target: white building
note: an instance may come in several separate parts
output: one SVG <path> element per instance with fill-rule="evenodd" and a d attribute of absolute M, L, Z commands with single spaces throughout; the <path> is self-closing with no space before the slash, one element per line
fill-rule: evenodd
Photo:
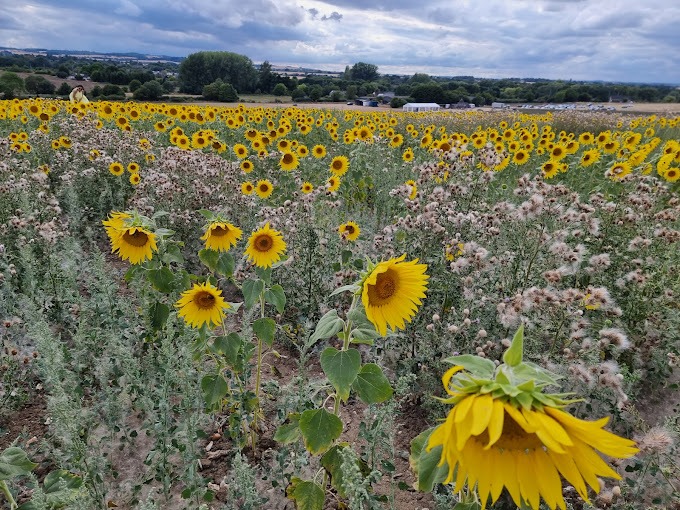
<path fill-rule="evenodd" d="M 440 110 L 441 107 L 436 103 L 407 103 L 402 107 L 403 111 L 410 112 L 436 111 Z"/>

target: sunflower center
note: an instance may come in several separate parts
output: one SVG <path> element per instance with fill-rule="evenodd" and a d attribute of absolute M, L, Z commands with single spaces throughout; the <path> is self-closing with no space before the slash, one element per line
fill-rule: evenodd
<path fill-rule="evenodd" d="M 148 243 L 149 237 L 147 234 L 137 229 L 133 234 L 128 229 L 123 235 L 123 240 L 128 244 L 137 247 L 143 247 Z"/>
<path fill-rule="evenodd" d="M 266 184 L 262 184 L 259 186 L 259 190 L 264 193 L 265 191 L 266 193 L 269 189 L 269 186 Z"/>
<path fill-rule="evenodd" d="M 337 160 L 332 163 L 332 165 L 334 170 L 341 170 L 343 166 L 342 161 Z"/>
<path fill-rule="evenodd" d="M 211 229 L 211 236 L 220 237 L 226 236 L 229 231 L 228 227 L 217 226 Z"/>
<path fill-rule="evenodd" d="M 377 276 L 375 285 L 368 285 L 368 291 L 369 303 L 375 306 L 379 306 L 389 302 L 391 297 L 397 292 L 399 280 L 397 274 L 393 269 L 389 269 L 383 273 L 382 273 Z"/>
<path fill-rule="evenodd" d="M 263 234 L 258 236 L 255 240 L 253 244 L 256 250 L 260 252 L 266 252 L 270 251 L 273 246 L 273 241 L 272 237 L 266 234 Z"/>
<path fill-rule="evenodd" d="M 286 153 L 283 158 L 284 163 L 286 164 L 290 164 L 293 162 L 293 158 L 292 154 L 288 153 Z"/>
<path fill-rule="evenodd" d="M 355 229 L 352 225 L 347 225 L 345 228 L 345 230 L 348 234 L 352 235 L 353 233 L 354 235 Z"/>
<path fill-rule="evenodd" d="M 209 292 L 205 291 L 199 291 L 195 296 L 193 301 L 200 309 L 205 310 L 212 309 L 215 305 L 215 296 Z"/>

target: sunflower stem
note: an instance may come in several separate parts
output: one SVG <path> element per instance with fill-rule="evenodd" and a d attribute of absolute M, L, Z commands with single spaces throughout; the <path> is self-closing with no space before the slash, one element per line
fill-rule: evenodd
<path fill-rule="evenodd" d="M 260 398 L 261 378 L 263 341 L 258 337 L 258 350 L 256 372 L 256 378 L 255 391 L 257 406 L 253 419 L 253 426 L 251 430 L 251 444 L 253 452 L 255 452 L 257 437 L 257 429 L 258 419 L 261 413 Z M 264 290 L 262 290 L 259 297 L 261 312 L 261 318 L 264 318 L 265 314 L 265 303 Z"/>
<path fill-rule="evenodd" d="M 18 506 L 4 480 L 0 480 L 0 489 L 4 495 L 7 500 L 8 501 L 10 510 L 14 510 L 19 507 Z"/>

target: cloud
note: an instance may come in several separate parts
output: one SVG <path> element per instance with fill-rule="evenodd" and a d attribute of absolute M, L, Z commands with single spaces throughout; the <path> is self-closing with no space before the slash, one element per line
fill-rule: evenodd
<path fill-rule="evenodd" d="M 121 6 L 114 10 L 115 15 L 116 14 L 129 16 L 136 17 L 141 15 L 143 11 L 135 4 L 129 0 L 121 0 Z"/>
<path fill-rule="evenodd" d="M 340 21 L 343 17 L 343 15 L 335 11 L 334 11 L 328 16 L 324 15 L 321 19 L 323 21 L 331 20 L 334 21 Z"/>

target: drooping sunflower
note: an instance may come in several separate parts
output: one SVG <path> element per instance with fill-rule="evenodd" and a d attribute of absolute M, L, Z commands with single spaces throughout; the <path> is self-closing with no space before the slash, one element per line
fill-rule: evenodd
<path fill-rule="evenodd" d="M 381 262 L 371 269 L 363 280 L 361 287 L 361 298 L 368 319 L 373 323 L 380 335 L 385 336 L 388 324 L 393 329 L 405 329 L 405 321 L 410 322 L 425 296 L 429 275 L 425 274 L 427 264 L 418 264 L 418 258 L 404 263 L 405 254 L 400 257 Z"/>
<path fill-rule="evenodd" d="M 116 235 L 116 231 L 123 229 L 126 225 L 125 220 L 132 218 L 132 217 L 129 213 L 125 212 L 112 211 L 109 215 L 108 219 L 101 221 L 111 242 L 113 242 L 114 238 Z"/>
<path fill-rule="evenodd" d="M 302 193 L 307 194 L 311 193 L 313 190 L 314 189 L 312 184 L 309 182 L 307 181 L 302 184 L 301 189 Z"/>
<path fill-rule="evenodd" d="M 268 179 L 264 179 L 258 181 L 255 188 L 255 191 L 260 198 L 264 199 L 269 197 L 273 192 L 274 187 L 272 183 Z"/>
<path fill-rule="evenodd" d="M 330 166 L 330 170 L 333 175 L 339 177 L 343 176 L 347 171 L 349 167 L 349 159 L 345 156 L 337 156 L 332 159 Z"/>
<path fill-rule="evenodd" d="M 505 488 L 519 508 L 523 504 L 539 510 L 541 497 L 551 510 L 557 508 L 566 509 L 560 476 L 573 486 L 584 500 L 588 502 L 587 483 L 596 493 L 600 491 L 599 476 L 621 479 L 619 475 L 606 464 L 595 450 L 616 458 L 629 458 L 638 451 L 634 442 L 604 430 L 608 418 L 592 421 L 581 420 L 562 410 L 569 403 L 561 398 L 565 395 L 542 393 L 545 387 L 556 383 L 556 376 L 541 367 L 522 361 L 523 329 L 521 326 L 503 358 L 504 363 L 497 367 L 492 361 L 468 355 L 450 357 L 446 361 L 455 365 L 443 375 L 442 381 L 449 398 L 442 401 L 454 405 L 445 421 L 430 433 L 426 450 L 441 447 L 440 466 L 446 465 L 448 474 L 444 483 L 455 483 L 454 491 L 460 493 L 466 484 L 471 488 L 476 486 L 482 507 L 495 503 Z"/>
<path fill-rule="evenodd" d="M 122 260 L 128 260 L 133 264 L 138 264 L 152 258 L 155 251 L 157 251 L 156 237 L 154 233 L 140 226 L 136 226 L 124 227 L 114 230 L 111 240 L 112 246 L 112 253 L 117 251 Z"/>
<path fill-rule="evenodd" d="M 338 227 L 338 231 L 341 237 L 349 241 L 356 241 L 360 234 L 360 227 L 356 223 L 352 221 L 348 221 Z"/>
<path fill-rule="evenodd" d="M 230 305 L 226 302 L 222 296 L 222 291 L 214 287 L 208 282 L 201 284 L 194 284 L 192 288 L 182 293 L 181 298 L 176 302 L 175 306 L 179 308 L 178 315 L 184 318 L 186 323 L 195 328 L 199 328 L 204 324 L 217 326 L 221 324 L 224 316 L 224 310 L 230 309 Z"/>
<path fill-rule="evenodd" d="M 210 223 L 201 239 L 205 241 L 205 248 L 218 251 L 228 251 L 242 236 L 242 230 L 230 223 L 219 221 Z"/>
<path fill-rule="evenodd" d="M 280 232 L 271 228 L 268 222 L 265 226 L 256 231 L 251 234 L 245 252 L 251 262 L 257 266 L 266 268 L 279 261 L 286 248 L 286 244 Z"/>

